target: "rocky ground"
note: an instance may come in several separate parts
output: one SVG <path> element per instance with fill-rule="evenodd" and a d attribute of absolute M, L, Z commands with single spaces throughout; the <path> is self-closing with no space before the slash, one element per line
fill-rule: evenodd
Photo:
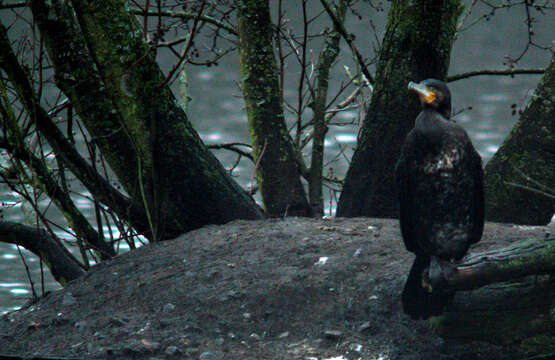
<path fill-rule="evenodd" d="M 443 339 L 434 334 L 427 321 L 411 321 L 401 310 L 400 293 L 414 256 L 403 248 L 397 221 L 378 219 L 312 219 L 290 218 L 259 221 L 236 221 L 223 226 L 210 226 L 184 235 L 174 240 L 148 245 L 97 266 L 84 277 L 72 282 L 64 289 L 51 293 L 36 303 L 0 318 L 0 354 L 7 355 L 86 359 L 265 359 L 341 360 L 356 359 L 516 359 L 522 356 L 513 349 L 482 342 Z M 553 227 L 523 227 L 487 223 L 483 239 L 471 252 L 501 247 L 523 237 L 544 237 Z"/>

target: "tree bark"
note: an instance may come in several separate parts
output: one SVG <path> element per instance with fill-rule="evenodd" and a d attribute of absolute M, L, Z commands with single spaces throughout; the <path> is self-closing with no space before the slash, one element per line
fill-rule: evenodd
<path fill-rule="evenodd" d="M 137 160 L 135 154 L 132 139 L 125 134 L 120 113 L 114 103 L 110 100 L 110 96 L 99 74 L 86 46 L 85 40 L 79 30 L 73 11 L 67 2 L 37 0 L 30 3 L 30 7 L 35 21 L 43 37 L 48 55 L 54 67 L 55 80 L 58 86 L 70 100 L 81 120 L 92 137 L 92 141 L 97 145 L 117 176 L 126 192 L 131 195 L 132 199 L 141 199 L 140 195 L 137 190 L 137 173 L 129 170 L 137 168 Z M 149 231 L 146 213 L 142 210 L 143 215 L 139 218 L 130 218 L 129 214 L 118 212 L 118 216 L 128 219 L 140 233 L 145 233 Z M 112 205 L 98 196 L 97 191 L 98 187 L 82 181 L 79 171 L 73 171 L 93 194 L 107 205 Z M 134 205 L 142 209 L 142 202 L 138 200 Z"/>
<path fill-rule="evenodd" d="M 549 223 L 555 211 L 555 73 L 555 56 L 553 56 L 549 65 L 536 89 L 531 101 L 512 130 L 499 149 L 487 164 L 485 170 L 486 218 L 490 221 L 515 223 L 519 224 L 542 225 Z"/>
<path fill-rule="evenodd" d="M 452 44 L 456 29 L 457 20 L 462 10 L 462 3 L 458 0 L 409 1 L 405 0 L 397 0 L 392 2 L 389 12 L 386 31 L 378 61 L 372 99 L 361 130 L 361 135 L 351 163 L 337 208 L 337 215 L 349 217 L 361 216 L 378 217 L 398 217 L 398 205 L 394 177 L 394 168 L 400 154 L 400 150 L 406 136 L 414 125 L 414 121 L 420 110 L 420 105 L 417 97 L 410 94 L 406 87 L 409 81 L 420 81 L 427 78 L 445 79 L 447 74 Z"/>
<path fill-rule="evenodd" d="M 13 244 L 20 245 L 40 257 L 50 270 L 54 278 L 62 285 L 83 275 L 85 271 L 58 239 L 54 238 L 45 230 L 34 227 L 6 221 L 0 221 L 0 241 Z"/>
<path fill-rule="evenodd" d="M 73 87 L 61 83 L 60 87 L 82 107 L 85 124 L 94 137 L 100 139 L 115 132 L 119 140 L 105 139 L 102 149 L 110 165 L 134 201 L 144 207 L 152 233 L 149 237 L 154 240 L 174 237 L 181 233 L 207 224 L 222 223 L 239 218 L 259 219 L 262 215 L 254 202 L 230 177 L 218 161 L 205 147 L 175 99 L 155 61 L 153 52 L 144 41 L 141 30 L 134 17 L 126 9 L 126 1 L 120 0 L 98 1 L 77 1 L 72 2 L 87 48 L 82 46 L 68 48 L 59 37 L 61 25 L 71 27 L 72 21 L 68 10 L 59 12 L 63 24 L 57 23 L 57 27 L 44 26 L 45 36 L 49 36 L 52 56 L 64 56 L 60 50 L 78 51 L 71 54 L 71 58 L 91 56 L 93 66 L 84 64 L 88 59 L 74 59 L 72 67 L 57 66 L 57 79 L 68 77 L 76 80 Z M 74 29 L 64 35 L 79 36 Z M 63 4 L 56 0 L 58 9 L 63 9 Z M 48 6 L 49 2 L 42 2 L 42 6 Z M 79 44 L 82 39 L 72 39 Z M 90 74 L 93 68 L 99 72 Z"/>
<path fill-rule="evenodd" d="M 247 113 L 255 162 L 256 178 L 260 189 L 265 211 L 271 216 L 311 216 L 311 211 L 300 178 L 300 172 L 297 166 L 295 151 L 284 120 L 283 101 L 279 85 L 278 74 L 273 43 L 273 33 L 268 0 L 237 0 L 238 15 L 239 57 L 243 90 Z"/>

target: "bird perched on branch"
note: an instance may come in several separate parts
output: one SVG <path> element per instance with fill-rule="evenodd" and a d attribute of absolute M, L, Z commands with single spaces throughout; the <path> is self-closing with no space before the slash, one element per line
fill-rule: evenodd
<path fill-rule="evenodd" d="M 453 261 L 461 259 L 466 253 L 470 245 L 479 241 L 483 232 L 484 212 L 483 173 L 481 159 L 464 129 L 450 119 L 451 109 L 451 94 L 445 83 L 435 79 L 430 79 L 417 83 L 409 82 L 409 89 L 415 91 L 420 98 L 422 110 L 416 119 L 414 127 L 406 137 L 396 169 L 396 177 L 400 206 L 400 226 L 405 247 L 416 255 L 402 294 L 403 311 L 414 319 L 426 319 L 431 316 L 440 315 L 451 301 L 455 293 L 441 289 L 447 277 L 454 268 Z"/>

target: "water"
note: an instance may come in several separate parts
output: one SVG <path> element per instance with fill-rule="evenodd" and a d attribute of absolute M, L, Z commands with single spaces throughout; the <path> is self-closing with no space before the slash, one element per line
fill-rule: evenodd
<path fill-rule="evenodd" d="M 473 110 L 463 112 L 455 118 L 467 131 L 485 162 L 493 155 L 518 118 L 511 115 L 511 104 L 517 104 L 517 108 L 523 109 L 541 76 L 536 75 L 523 75 L 514 77 L 476 77 L 449 84 L 453 97 L 453 106 L 455 110 L 472 106 Z M 243 102 L 237 84 L 240 80 L 236 55 L 229 55 L 220 62 L 220 66 L 208 68 L 188 67 L 191 100 L 188 113 L 190 119 L 206 144 L 233 142 L 249 143 L 249 136 Z M 454 74 L 479 69 L 502 69 L 505 54 L 516 56 L 521 52 L 527 41 L 522 8 L 499 12 L 490 22 L 482 22 L 460 35 L 454 46 L 449 74 Z M 22 305 L 31 295 L 31 289 L 20 254 L 16 246 L 0 242 L 0 312 L 10 311 Z M 339 127 L 332 127 L 326 139 L 325 146 L 327 151 L 325 173 L 332 173 L 340 177 L 344 176 L 356 142 L 357 123 Z M 363 54 L 371 54 L 372 43 L 363 39 L 375 39 L 368 20 L 360 21 L 351 16 L 347 27 L 358 36 L 356 43 Z M 23 222 L 24 214 L 21 204 L 15 204 L 13 194 L 4 186 L 0 190 L 4 219 Z M 345 77 L 343 65 L 355 69 L 348 50 L 343 43 L 341 56 L 332 74 L 330 95 L 336 91 Z M 555 26 L 554 16 L 539 17 L 540 23 L 534 25 L 538 43 L 549 44 L 552 40 L 552 30 Z M 20 248 L 21 254 L 29 268 L 37 294 L 41 293 L 41 272 L 39 261 L 27 250 Z M 518 67 L 545 67 L 551 57 L 547 52 L 532 48 Z M 244 187 L 252 186 L 253 166 L 249 161 L 242 159 L 234 171 L 235 179 Z M 76 196 L 77 206 L 88 216 L 93 217 L 93 204 L 84 197 Z M 232 166 L 236 159 L 236 154 L 217 149 L 216 154 L 226 167 Z M 334 122 L 346 123 L 356 121 L 359 115 L 356 110 L 339 113 Z M 296 83 L 288 81 L 284 92 L 287 103 L 296 104 Z M 59 288 L 45 268 L 44 273 L 45 291 Z M 294 80 L 298 75 L 299 69 L 293 64 L 288 67 L 286 80 Z M 373 14 L 377 29 L 383 29 L 384 13 Z M 287 9 L 293 23 L 298 21 L 298 10 Z M 161 64 L 166 70 L 171 67 L 167 58 L 161 58 Z M 58 236 L 70 241 L 71 236 L 59 231 Z M 57 222 L 62 222 L 54 210 L 49 210 Z M 332 211 L 334 205 L 326 201 L 326 211 Z M 295 117 L 290 113 L 286 113 L 287 121 L 292 122 Z M 285 2 L 287 6 L 294 7 L 294 2 Z M 320 48 L 316 48 L 316 53 L 309 55 L 315 58 Z M 383 31 L 375 35 L 381 39 Z M 370 11 L 366 6 L 363 16 Z M 331 195 L 325 191 L 328 201 Z M 125 251 L 126 243 L 120 246 Z M 104 228 L 105 235 L 109 229 Z"/>

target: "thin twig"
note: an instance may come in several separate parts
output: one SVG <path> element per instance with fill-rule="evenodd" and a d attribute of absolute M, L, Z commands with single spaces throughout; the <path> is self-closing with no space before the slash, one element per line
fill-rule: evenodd
<path fill-rule="evenodd" d="M 33 299 L 37 299 L 38 297 L 35 290 L 34 284 L 29 268 L 21 250 L 19 244 L 16 244 L 17 249 L 20 257 L 22 261 L 23 262 L 27 277 L 31 287 L 33 298 Z"/>
<path fill-rule="evenodd" d="M 204 8 L 206 4 L 206 0 L 203 0 L 199 10 L 197 16 L 194 21 L 188 41 L 184 49 L 181 57 L 171 70 L 166 77 L 164 81 L 156 86 L 159 88 L 163 86 L 169 82 L 175 73 L 181 66 L 181 65 L 187 56 L 190 49 L 193 43 L 193 40 L 196 34 L 198 24 Z"/>

